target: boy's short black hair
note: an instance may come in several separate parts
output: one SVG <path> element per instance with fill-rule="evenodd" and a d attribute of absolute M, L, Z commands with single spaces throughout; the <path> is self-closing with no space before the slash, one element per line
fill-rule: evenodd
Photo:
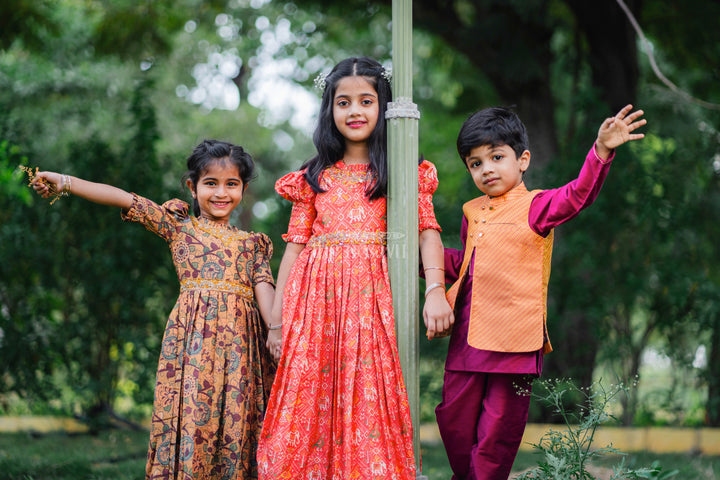
<path fill-rule="evenodd" d="M 529 141 L 525 126 L 516 114 L 508 108 L 502 107 L 491 107 L 479 111 L 469 116 L 460 129 L 457 141 L 457 149 L 463 163 L 474 148 L 485 145 L 493 146 L 506 145 L 511 147 L 519 158 L 524 151 L 529 149 Z"/>

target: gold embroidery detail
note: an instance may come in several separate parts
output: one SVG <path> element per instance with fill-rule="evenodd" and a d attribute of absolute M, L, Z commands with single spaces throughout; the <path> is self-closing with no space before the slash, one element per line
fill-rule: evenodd
<path fill-rule="evenodd" d="M 205 220 L 196 218 L 195 227 L 199 230 L 218 239 L 225 245 L 231 247 L 237 242 L 246 240 L 250 238 L 250 234 L 232 225 L 226 224 L 220 224 Z"/>
<path fill-rule="evenodd" d="M 314 236 L 307 242 L 306 246 L 311 248 L 350 244 L 375 244 L 386 245 L 387 234 L 384 232 L 338 232 L 322 235 Z"/>
<path fill-rule="evenodd" d="M 373 175 L 368 171 L 360 171 L 351 169 L 331 168 L 326 171 L 329 181 L 336 181 L 344 184 L 363 183 L 371 181 Z"/>
<path fill-rule="evenodd" d="M 220 291 L 238 295 L 253 301 L 253 289 L 246 285 L 220 279 L 186 279 L 181 282 L 181 292 L 197 290 L 209 290 Z"/>

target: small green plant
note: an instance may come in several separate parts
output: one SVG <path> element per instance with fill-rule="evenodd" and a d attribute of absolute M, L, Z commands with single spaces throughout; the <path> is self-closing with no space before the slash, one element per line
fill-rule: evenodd
<path fill-rule="evenodd" d="M 562 430 L 550 430 L 540 439 L 539 444 L 531 444 L 542 457 L 537 467 L 516 477 L 517 480 L 593 480 L 597 479 L 587 470 L 592 460 L 607 454 L 625 455 L 611 445 L 594 449 L 593 440 L 599 425 L 615 418 L 608 411 L 608 407 L 620 393 L 627 393 L 628 387 L 622 384 L 611 384 L 607 386 L 597 381 L 587 388 L 578 387 L 570 381 L 557 379 L 539 381 L 539 393 L 532 392 L 535 398 L 553 408 L 565 424 Z M 656 461 L 651 467 L 636 469 L 626 468 L 624 459 L 614 468 L 610 480 L 643 479 L 665 480 L 676 475 L 678 471 L 664 472 Z M 584 400 L 577 413 L 569 412 L 562 400 L 568 395 L 578 396 Z"/>

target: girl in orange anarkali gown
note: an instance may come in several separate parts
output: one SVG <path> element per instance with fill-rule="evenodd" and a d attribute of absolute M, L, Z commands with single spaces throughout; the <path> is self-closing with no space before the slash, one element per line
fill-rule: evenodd
<path fill-rule="evenodd" d="M 259 476 L 266 479 L 414 479 L 413 427 L 398 355 L 386 250 L 386 198 L 367 194 L 378 182 L 378 168 L 367 157 L 367 133 L 380 122 L 381 92 L 390 91 L 381 66 L 370 59 L 348 59 L 331 72 L 323 101 L 331 97 L 336 131 L 346 139 L 343 155 L 315 176 L 310 167 L 288 174 L 275 183 L 278 193 L 294 203 L 288 232 L 283 237 L 288 243 L 278 276 L 278 290 L 284 286 L 281 308 L 282 352 L 258 449 Z M 420 241 L 423 259 L 442 263 L 442 251 L 431 199 L 437 184 L 436 168 L 426 160 L 419 165 L 420 230 L 438 241 Z M 436 310 L 431 317 L 447 320 L 451 313 L 440 288 L 438 297 L 427 300 Z"/>

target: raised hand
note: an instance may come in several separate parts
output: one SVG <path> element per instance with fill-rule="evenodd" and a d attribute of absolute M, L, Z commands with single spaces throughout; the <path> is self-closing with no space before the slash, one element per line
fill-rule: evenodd
<path fill-rule="evenodd" d="M 645 113 L 641 110 L 637 110 L 631 113 L 633 106 L 628 104 L 619 111 L 615 116 L 608 118 L 601 124 L 596 142 L 598 153 L 602 158 L 607 159 L 613 149 L 627 142 L 644 138 L 644 133 L 632 133 L 638 128 L 646 124 L 646 119 L 640 117 Z"/>

